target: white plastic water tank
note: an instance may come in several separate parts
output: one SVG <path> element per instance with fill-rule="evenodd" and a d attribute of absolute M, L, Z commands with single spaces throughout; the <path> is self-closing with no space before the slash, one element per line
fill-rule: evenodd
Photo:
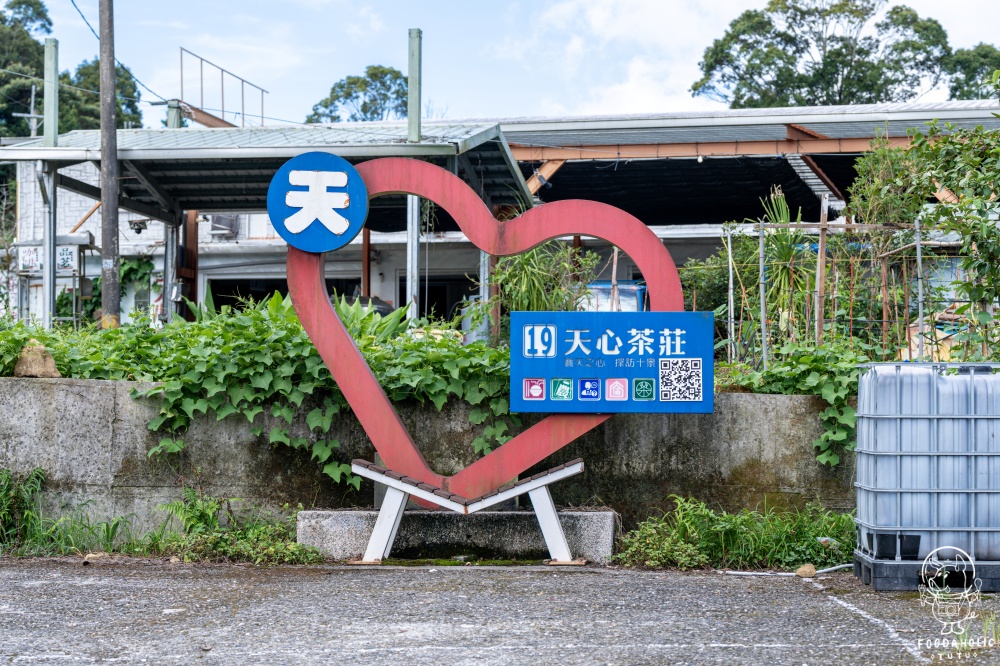
<path fill-rule="evenodd" d="M 924 363 L 893 363 L 868 365 L 860 377 L 858 401 L 856 487 L 859 549 L 879 559 L 919 559 L 938 547 L 951 546 L 965 550 L 978 561 L 1000 561 L 1000 376 L 995 365 L 971 365 Z"/>

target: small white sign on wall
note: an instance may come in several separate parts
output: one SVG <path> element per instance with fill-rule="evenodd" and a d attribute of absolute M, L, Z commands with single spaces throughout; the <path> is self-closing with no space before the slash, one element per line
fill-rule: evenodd
<path fill-rule="evenodd" d="M 42 264 L 42 258 L 41 247 L 22 247 L 18 247 L 18 270 L 21 272 L 31 272 L 41 270 Z"/>
<path fill-rule="evenodd" d="M 57 272 L 72 273 L 76 271 L 78 267 L 79 252 L 77 246 L 58 246 L 56 250 L 56 268 Z"/>
<path fill-rule="evenodd" d="M 43 268 L 43 252 L 41 246 L 23 246 L 18 248 L 18 272 L 40 272 Z M 66 245 L 56 247 L 56 270 L 60 273 L 75 273 L 79 267 L 79 251 L 76 245 Z"/>

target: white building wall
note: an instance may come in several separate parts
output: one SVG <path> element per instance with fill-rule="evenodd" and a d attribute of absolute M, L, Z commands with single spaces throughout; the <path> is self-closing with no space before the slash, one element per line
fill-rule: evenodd
<path fill-rule="evenodd" d="M 235 238 L 228 239 L 213 235 L 209 215 L 203 215 L 199 226 L 199 281 L 196 297 L 200 303 L 211 279 L 285 279 L 286 244 L 273 230 L 266 213 L 240 213 L 240 228 Z M 454 234 L 432 234 L 421 246 L 421 273 L 433 276 L 469 276 L 470 280 L 478 279 L 479 250 Z M 376 256 L 371 263 L 371 285 L 372 295 L 398 307 L 401 300 L 399 282 L 405 279 L 405 233 L 371 233 L 371 246 Z M 18 164 L 18 240 L 41 242 L 46 221 L 45 210 L 35 173 L 36 162 Z M 119 243 L 122 257 L 148 256 L 158 273 L 162 273 L 164 223 L 151 220 L 141 232 L 132 231 L 128 223 L 143 216 L 120 210 Z M 327 278 L 361 279 L 361 238 L 360 234 L 348 247 L 327 256 Z M 61 188 L 58 194 L 58 234 L 67 234 L 93 206 L 96 201 Z M 98 187 L 100 178 L 98 167 L 90 162 L 61 168 L 60 173 Z M 599 279 L 610 279 L 611 247 L 602 241 L 586 239 L 585 247 L 602 255 Z M 102 214 L 100 208 L 79 229 L 93 233 L 96 246 L 101 244 Z M 634 265 L 624 254 L 619 256 L 618 279 L 632 279 Z M 93 252 L 86 260 L 86 275 L 94 278 L 100 274 L 100 257 Z M 131 285 L 123 285 L 125 292 L 122 305 L 123 318 L 133 307 L 134 291 Z M 40 284 L 38 298 L 32 300 L 32 311 L 40 312 Z M 154 292 L 151 301 L 159 298 Z"/>
<path fill-rule="evenodd" d="M 46 223 L 45 209 L 36 175 L 37 162 L 20 162 L 18 168 L 18 240 L 41 241 Z M 85 196 L 60 188 L 57 197 L 57 234 L 67 234 L 97 202 Z M 131 220 L 142 219 L 142 216 L 120 209 L 120 246 L 136 244 L 145 245 L 163 239 L 162 223 L 150 222 L 147 229 L 137 234 L 130 229 L 127 223 Z M 100 183 L 100 172 L 94 164 L 88 162 L 59 169 L 61 174 L 97 187 Z M 101 238 L 102 212 L 100 208 L 81 227 L 79 231 L 90 231 L 93 235 L 98 246 Z"/>

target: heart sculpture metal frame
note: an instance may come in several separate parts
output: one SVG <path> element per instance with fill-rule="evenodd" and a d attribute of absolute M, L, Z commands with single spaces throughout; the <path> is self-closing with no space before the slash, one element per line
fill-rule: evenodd
<path fill-rule="evenodd" d="M 552 414 L 454 475 L 447 478 L 432 471 L 330 303 L 324 280 L 324 254 L 308 253 L 289 246 L 287 258 L 288 289 L 298 317 L 387 468 L 469 498 L 492 492 L 609 418 L 609 414 Z M 506 256 L 522 253 L 552 238 L 581 235 L 600 238 L 620 247 L 638 266 L 648 287 L 652 310 L 683 311 L 683 298 L 677 268 L 663 244 L 640 220 L 614 206 L 585 200 L 569 200 L 545 204 L 506 222 L 496 220 L 480 197 L 463 181 L 445 169 L 425 162 L 404 158 L 380 158 L 356 165 L 367 187 L 370 198 L 391 194 L 415 194 L 434 202 L 450 214 L 473 245 L 493 255 Z"/>

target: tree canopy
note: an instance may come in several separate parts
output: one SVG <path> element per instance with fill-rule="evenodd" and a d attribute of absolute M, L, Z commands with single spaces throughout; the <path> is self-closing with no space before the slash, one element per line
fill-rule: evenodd
<path fill-rule="evenodd" d="M 306 119 L 307 123 L 350 121 L 376 121 L 407 117 L 407 79 L 398 69 L 379 65 L 371 65 L 366 68 L 363 76 L 348 76 L 333 85 L 329 96 L 317 103 Z"/>
<path fill-rule="evenodd" d="M 704 76 L 692 85 L 692 94 L 722 101 L 734 108 L 853 104 L 908 101 L 945 80 L 949 82 L 952 99 L 981 98 L 986 77 L 1000 64 L 1000 55 L 994 47 L 985 44 L 952 52 L 945 29 L 933 18 L 922 18 L 913 9 L 899 4 L 886 9 L 886 0 L 770 0 L 764 10 L 747 10 L 730 23 L 728 30 L 707 48 L 699 65 Z"/>
<path fill-rule="evenodd" d="M 981 43 L 971 49 L 962 49 L 956 50 L 950 59 L 948 65 L 950 78 L 949 89 L 951 99 L 981 99 L 987 97 L 990 89 L 990 74 L 996 70 L 1000 70 L 1000 49 L 988 44 Z"/>
<path fill-rule="evenodd" d="M 52 21 L 42 0 L 8 0 L 2 11 L 4 25 L 18 25 L 31 34 L 50 34 L 52 26 Z"/>
<path fill-rule="evenodd" d="M 0 68 L 14 73 L 0 72 L 0 136 L 28 136 L 30 132 L 28 120 L 12 114 L 31 112 L 31 88 L 35 85 L 36 95 L 35 112 L 40 113 L 43 107 L 43 87 L 41 79 L 44 75 L 44 46 L 35 36 L 51 33 L 52 23 L 44 3 L 40 0 L 8 0 L 0 11 Z M 99 91 L 99 58 L 80 63 L 73 74 L 67 70 L 59 74 L 59 132 L 65 132 L 77 129 L 99 129 L 99 96 L 92 91 Z M 138 101 L 140 96 L 137 86 L 128 69 L 117 65 L 118 127 L 141 126 L 142 120 Z"/>
<path fill-rule="evenodd" d="M 37 109 L 41 109 L 42 91 L 41 81 L 34 81 L 19 74 L 41 78 L 44 71 L 44 46 L 34 38 L 33 33 L 47 33 L 52 25 L 44 5 L 38 0 L 9 0 L 0 12 L 0 68 L 16 73 L 0 72 L 0 136 L 29 136 L 29 125 L 27 119 L 13 116 L 12 113 L 30 113 L 31 86 L 36 86 Z"/>
<path fill-rule="evenodd" d="M 60 82 L 80 89 L 69 88 L 64 84 L 60 89 L 60 131 L 65 132 L 74 129 L 100 129 L 100 119 L 99 96 L 88 91 L 98 91 L 100 86 L 99 57 L 79 64 L 75 73 L 71 76 L 68 71 L 60 74 Z M 139 107 L 140 92 L 128 68 L 116 64 L 116 87 L 118 106 L 116 119 L 118 128 L 142 127 L 142 119 Z"/>

